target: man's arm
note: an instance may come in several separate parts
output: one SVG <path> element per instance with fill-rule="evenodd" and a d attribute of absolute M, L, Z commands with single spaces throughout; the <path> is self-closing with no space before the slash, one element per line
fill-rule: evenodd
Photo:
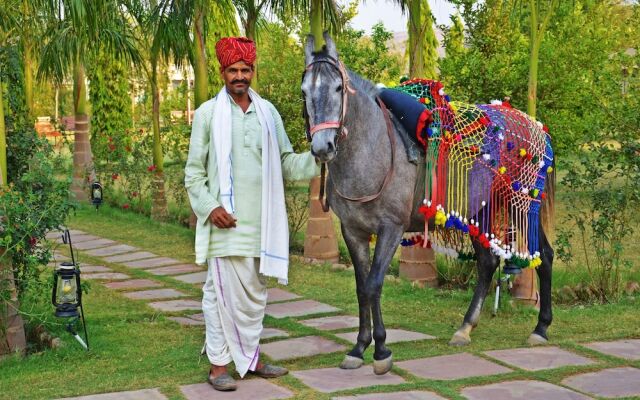
<path fill-rule="evenodd" d="M 275 108 L 272 109 L 281 156 L 283 179 L 293 181 L 302 180 L 308 180 L 320 174 L 320 169 L 316 162 L 315 158 L 310 151 L 302 153 L 294 153 L 291 143 L 285 131 L 281 117 Z"/>
<path fill-rule="evenodd" d="M 216 199 L 216 195 L 219 190 L 218 185 L 214 184 L 210 189 L 208 185 L 207 160 L 209 154 L 210 138 L 210 120 L 211 116 L 202 106 L 195 111 L 192 127 L 188 157 L 185 169 L 185 185 L 190 201 L 191 206 L 198 219 L 206 222 L 213 210 L 221 206 Z M 218 180 L 213 179 L 214 183 Z"/>

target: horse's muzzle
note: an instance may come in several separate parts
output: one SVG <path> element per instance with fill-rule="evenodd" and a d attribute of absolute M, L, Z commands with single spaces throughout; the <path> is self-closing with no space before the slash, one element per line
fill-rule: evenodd
<path fill-rule="evenodd" d="M 336 144 L 336 129 L 327 129 L 318 132 L 314 135 L 311 144 L 311 153 L 322 162 L 328 162 L 334 159 L 337 151 Z"/>

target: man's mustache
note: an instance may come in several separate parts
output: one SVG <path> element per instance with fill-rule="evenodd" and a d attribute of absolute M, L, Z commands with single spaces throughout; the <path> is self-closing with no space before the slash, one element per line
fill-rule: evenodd
<path fill-rule="evenodd" d="M 249 84 L 248 80 L 243 79 L 241 80 L 235 80 L 231 81 L 231 84 L 242 83 L 246 84 L 247 85 Z"/>

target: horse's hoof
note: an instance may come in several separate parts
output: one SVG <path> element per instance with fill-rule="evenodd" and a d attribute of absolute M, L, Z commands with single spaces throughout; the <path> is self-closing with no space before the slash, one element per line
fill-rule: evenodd
<path fill-rule="evenodd" d="M 363 359 L 356 357 L 348 355 L 345 355 L 344 359 L 343 360 L 339 366 L 342 369 L 355 369 L 360 368 L 363 364 L 364 363 Z"/>
<path fill-rule="evenodd" d="M 381 360 L 374 360 L 373 366 L 374 372 L 377 375 L 382 375 L 388 372 L 391 368 L 393 364 L 392 360 L 392 356 L 391 355 L 385 359 Z"/>
<path fill-rule="evenodd" d="M 528 345 L 533 346 L 535 346 L 547 344 L 548 340 L 542 336 L 538 334 L 534 333 L 532 333 L 529 337 L 527 341 Z"/>
<path fill-rule="evenodd" d="M 471 339 L 469 335 L 465 333 L 460 332 L 456 332 L 453 336 L 449 343 L 449 345 L 454 346 L 465 346 L 471 343 Z"/>

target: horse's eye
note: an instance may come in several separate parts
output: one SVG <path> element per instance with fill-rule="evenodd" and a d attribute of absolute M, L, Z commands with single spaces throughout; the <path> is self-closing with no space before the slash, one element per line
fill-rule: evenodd
<path fill-rule="evenodd" d="M 342 85 L 341 85 L 336 88 L 336 92 L 340 92 L 342 89 Z"/>

